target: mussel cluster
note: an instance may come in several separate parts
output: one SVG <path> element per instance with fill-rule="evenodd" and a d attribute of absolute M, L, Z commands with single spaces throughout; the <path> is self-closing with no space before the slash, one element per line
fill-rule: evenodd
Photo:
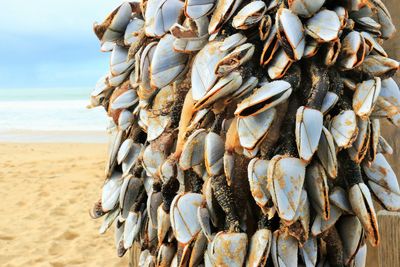
<path fill-rule="evenodd" d="M 400 90 L 392 78 L 399 67 L 399 62 L 389 57 L 380 44 L 396 32 L 389 13 L 381 0 L 254 0 L 139 0 L 124 3 L 113 11 L 102 23 L 93 25 L 101 44 L 101 52 L 111 52 L 110 71 L 99 80 L 91 96 L 91 107 L 103 106 L 111 119 L 109 152 L 106 167 L 106 178 L 99 201 L 95 203 L 91 213 L 93 218 L 105 217 L 99 232 L 103 233 L 114 223 L 117 254 L 122 257 L 129 248 L 138 266 L 363 266 L 366 260 L 366 241 L 376 247 L 380 239 L 374 202 L 391 211 L 400 210 L 400 190 L 396 176 L 383 154 L 392 154 L 392 148 L 381 135 L 380 119 L 387 120 L 400 127 Z"/>

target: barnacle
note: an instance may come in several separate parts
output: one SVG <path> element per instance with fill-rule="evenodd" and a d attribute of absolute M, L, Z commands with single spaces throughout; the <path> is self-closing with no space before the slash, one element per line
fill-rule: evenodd
<path fill-rule="evenodd" d="M 399 68 L 399 62 L 389 58 L 380 43 L 393 35 L 395 29 L 385 5 L 379 0 L 366 1 L 282 0 L 261 1 L 223 0 L 139 0 L 124 3 L 113 11 L 103 23 L 93 26 L 103 52 L 111 52 L 110 72 L 99 80 L 91 96 L 90 107 L 103 106 L 110 118 L 110 142 L 103 189 L 91 212 L 93 218 L 105 217 L 100 233 L 105 232 L 114 222 L 117 253 L 120 257 L 131 248 L 131 263 L 142 266 L 265 266 L 269 260 L 276 266 L 321 266 L 328 262 L 332 266 L 362 266 L 366 256 L 366 239 L 375 247 L 380 239 L 372 196 L 387 210 L 400 210 L 400 191 L 396 176 L 385 158 L 384 153 L 392 153 L 392 149 L 381 135 L 379 119 L 386 119 L 400 126 L 400 92 L 392 77 Z"/>

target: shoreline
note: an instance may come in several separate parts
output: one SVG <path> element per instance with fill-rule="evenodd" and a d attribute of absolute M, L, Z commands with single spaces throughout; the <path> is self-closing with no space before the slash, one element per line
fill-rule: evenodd
<path fill-rule="evenodd" d="M 71 143 L 94 144 L 104 144 L 108 142 L 108 135 L 105 130 L 103 131 L 82 131 L 70 130 L 72 131 L 64 130 L 57 131 L 51 130 L 45 130 L 41 131 L 31 130 L 0 130 L 0 143 L 10 143 L 14 144 L 23 143 Z"/>

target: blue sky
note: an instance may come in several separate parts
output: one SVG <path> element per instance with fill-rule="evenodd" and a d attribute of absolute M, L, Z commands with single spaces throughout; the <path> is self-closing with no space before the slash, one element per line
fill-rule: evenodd
<path fill-rule="evenodd" d="M 109 54 L 100 52 L 99 43 L 92 30 L 93 21 L 100 22 L 116 7 L 123 1 L 112 0 L 71 0 L 65 1 L 43 0 L 28 1 L 24 0 L 14 0 L 10 1 L 2 1 L 1 7 L 0 26 L 0 89 L 8 88 L 81 87 L 93 86 L 99 77 L 108 70 Z"/>

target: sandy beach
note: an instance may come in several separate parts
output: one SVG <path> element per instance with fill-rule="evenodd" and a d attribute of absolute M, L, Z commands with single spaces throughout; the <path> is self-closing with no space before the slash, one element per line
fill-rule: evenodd
<path fill-rule="evenodd" d="M 97 233 L 102 221 L 94 221 L 88 216 L 88 211 L 93 202 L 98 199 L 103 179 L 104 162 L 106 150 L 106 144 L 70 144 L 42 143 L 36 144 L 0 143 L 0 194 L 1 198 L 0 211 L 1 216 L 0 225 L 0 266 L 118 266 L 128 266 L 127 257 L 121 259 L 117 257 L 113 243 L 113 230 L 102 236 Z"/>
<path fill-rule="evenodd" d="M 99 235 L 98 230 L 102 220 L 93 220 L 88 216 L 88 211 L 92 204 L 99 196 L 103 178 L 103 172 L 106 149 L 106 144 L 50 143 L 0 143 L 0 194 L 2 198 L 0 206 L 1 219 L 0 224 L 0 266 L 8 267 L 21 266 L 128 266 L 128 257 L 118 258 L 115 252 L 113 241 L 113 231 L 111 228 L 105 235 Z M 376 266 L 376 251 L 369 250 L 368 266 Z"/>

